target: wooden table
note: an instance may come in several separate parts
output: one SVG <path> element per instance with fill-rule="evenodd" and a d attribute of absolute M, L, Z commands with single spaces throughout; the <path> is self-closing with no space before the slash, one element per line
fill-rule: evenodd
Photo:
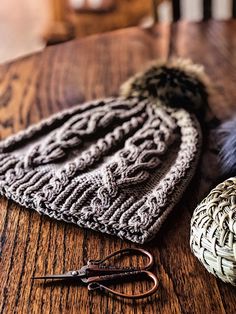
<path fill-rule="evenodd" d="M 158 294 L 146 300 L 129 302 L 97 293 L 88 293 L 87 288 L 80 285 L 41 285 L 30 280 L 33 274 L 56 273 L 82 266 L 90 258 L 98 258 L 116 249 L 136 246 L 130 242 L 55 221 L 19 206 L 1 197 L 0 206 L 0 232 L 1 236 L 0 257 L 0 313 L 166 313 L 236 313 L 236 292 L 234 288 L 216 279 L 205 270 L 191 253 L 189 246 L 189 231 L 191 214 L 197 203 L 215 182 L 216 178 L 211 160 L 204 154 L 195 178 L 180 203 L 170 216 L 156 238 L 144 247 L 154 253 L 156 265 L 155 269 L 161 282 Z M 164 58 L 176 55 L 190 58 L 205 65 L 207 71 L 212 80 L 215 92 L 211 100 L 211 107 L 216 116 L 222 120 L 231 116 L 236 107 L 236 21 L 220 22 L 209 21 L 205 23 L 191 24 L 181 22 L 173 25 L 162 25 L 148 31 L 132 28 L 70 42 L 57 46 L 49 47 L 43 52 L 0 66 L 0 136 L 3 138 L 53 113 L 89 99 L 117 94 L 119 86 L 125 79 L 145 66 L 149 61 L 159 57 Z"/>

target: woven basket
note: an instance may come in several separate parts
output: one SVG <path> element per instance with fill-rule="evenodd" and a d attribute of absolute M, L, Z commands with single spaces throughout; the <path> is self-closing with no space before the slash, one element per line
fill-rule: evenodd
<path fill-rule="evenodd" d="M 191 222 L 191 230 L 190 243 L 191 249 L 195 255 L 201 262 L 205 266 L 207 270 L 224 281 L 236 286 L 236 177 L 227 180 L 220 184 L 210 192 L 208 196 L 201 202 L 195 210 Z"/>

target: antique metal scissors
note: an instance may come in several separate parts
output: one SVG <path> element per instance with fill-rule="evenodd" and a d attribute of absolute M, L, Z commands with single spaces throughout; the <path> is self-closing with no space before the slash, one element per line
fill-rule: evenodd
<path fill-rule="evenodd" d="M 77 270 L 70 271 L 64 274 L 59 274 L 40 276 L 33 277 L 32 279 L 72 279 L 76 280 L 80 279 L 84 283 L 88 284 L 88 290 L 97 290 L 106 291 L 121 297 L 135 299 L 147 297 L 155 293 L 158 287 L 158 282 L 157 278 L 149 269 L 153 266 L 154 262 L 153 256 L 147 251 L 143 249 L 135 248 L 126 248 L 114 252 L 106 257 L 102 259 L 96 260 L 89 260 L 86 265 L 81 268 Z M 120 280 L 131 279 L 136 280 L 138 276 L 144 276 L 152 280 L 153 284 L 151 288 L 143 293 L 137 294 L 125 294 L 112 289 L 107 286 L 107 284 L 112 283 L 116 280 Z M 147 264 L 142 267 L 120 267 L 110 266 L 104 263 L 110 259 L 110 258 L 129 253 L 134 254 L 140 254 L 148 258 Z"/>

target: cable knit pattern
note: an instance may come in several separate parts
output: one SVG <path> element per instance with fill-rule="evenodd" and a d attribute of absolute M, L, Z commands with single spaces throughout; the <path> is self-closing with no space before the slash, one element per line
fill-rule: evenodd
<path fill-rule="evenodd" d="M 54 218 L 128 239 L 134 242 L 142 243 L 151 239 L 156 233 L 167 215 L 180 198 L 194 172 L 200 151 L 201 139 L 201 134 L 198 122 L 194 115 L 182 108 L 176 108 L 172 106 L 165 106 L 164 100 L 152 99 L 133 95 L 126 97 L 121 97 L 98 100 L 87 103 L 59 113 L 19 133 L 8 138 L 0 143 L 0 193 L 29 208 L 33 208 L 39 212 Z"/>

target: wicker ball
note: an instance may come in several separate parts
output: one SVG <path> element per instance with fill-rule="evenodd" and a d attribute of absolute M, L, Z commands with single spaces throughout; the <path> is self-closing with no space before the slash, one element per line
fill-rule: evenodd
<path fill-rule="evenodd" d="M 191 231 L 190 242 L 191 250 L 206 268 L 210 272 L 224 281 L 236 286 L 236 177 L 233 177 L 216 186 L 202 202 L 198 205 L 193 214 L 191 222 Z"/>

